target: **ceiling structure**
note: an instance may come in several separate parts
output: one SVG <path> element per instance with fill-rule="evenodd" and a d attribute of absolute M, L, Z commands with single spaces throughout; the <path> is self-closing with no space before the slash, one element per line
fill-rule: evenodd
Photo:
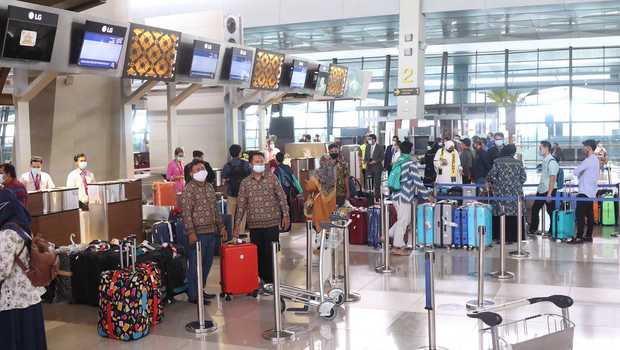
<path fill-rule="evenodd" d="M 427 14 L 425 26 L 427 45 L 442 45 L 483 42 L 536 40 L 566 38 L 581 38 L 620 35 L 620 1 L 582 3 L 468 11 L 440 12 Z M 293 53 L 299 53 L 378 48 L 390 48 L 398 46 L 398 36 L 399 20 L 398 14 L 373 17 L 356 18 L 334 21 L 312 22 L 249 28 L 245 28 L 245 41 L 247 45 Z"/>
<path fill-rule="evenodd" d="M 106 3 L 107 0 L 21 0 L 30 3 L 46 6 L 58 8 L 73 11 L 80 12 Z"/>

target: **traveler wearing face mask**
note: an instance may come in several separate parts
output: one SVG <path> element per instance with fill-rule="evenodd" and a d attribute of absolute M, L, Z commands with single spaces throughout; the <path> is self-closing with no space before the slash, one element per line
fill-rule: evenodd
<path fill-rule="evenodd" d="M 181 147 L 177 147 L 174 152 L 174 159 L 170 161 L 167 168 L 166 177 L 167 181 L 175 182 L 176 191 L 179 193 L 183 192 L 184 184 L 185 186 L 184 167 L 184 151 Z"/>
<path fill-rule="evenodd" d="M 386 149 L 384 157 L 384 170 L 389 172 L 391 169 L 392 165 L 394 161 L 394 154 L 397 149 L 400 142 L 398 136 L 393 136 L 392 139 L 391 143 Z"/>
<path fill-rule="evenodd" d="M 246 224 L 250 232 L 251 241 L 258 247 L 259 275 L 263 283 L 273 283 L 272 242 L 279 241 L 280 228 L 287 228 L 290 224 L 289 210 L 286 196 L 275 175 L 265 170 L 265 156 L 259 152 L 255 152 L 250 155 L 249 161 L 252 168 L 252 174 L 241 181 L 237 201 L 237 209 L 235 214 L 234 237 L 239 238 L 241 222 L 244 216 L 246 217 Z"/>
<path fill-rule="evenodd" d="M 15 167 L 12 164 L 7 163 L 0 165 L 0 181 L 3 188 L 8 190 L 16 196 L 20 203 L 26 206 L 27 198 L 28 195 L 26 187 L 17 179 Z"/>
<path fill-rule="evenodd" d="M 192 179 L 186 184 L 181 197 L 181 202 L 183 221 L 190 246 L 188 250 L 189 256 L 188 288 L 187 292 L 189 302 L 196 303 L 198 283 L 205 283 L 209 273 L 220 237 L 226 237 L 227 233 L 216 205 L 217 200 L 215 191 L 212 185 L 206 181 L 208 174 L 203 163 L 198 160 L 192 160 L 190 173 Z M 197 282 L 196 261 L 196 249 L 192 246 L 200 240 L 202 251 L 202 281 Z M 206 294 L 207 298 L 215 297 L 215 295 Z M 205 304 L 209 303 L 205 298 Z"/>
<path fill-rule="evenodd" d="M 26 187 L 27 191 L 37 191 L 51 189 L 56 187 L 51 177 L 48 173 L 42 171 L 43 158 L 39 157 L 33 156 L 30 163 L 31 167 L 30 171 L 25 173 L 20 176 L 20 180 Z"/>
<path fill-rule="evenodd" d="M 84 210 L 88 208 L 88 184 L 95 182 L 95 177 L 93 173 L 87 170 L 87 159 L 84 153 L 81 153 L 74 156 L 74 160 L 76 168 L 70 172 L 67 178 L 66 185 L 68 187 L 78 187 L 78 197 L 80 204 L 80 208 Z"/>
<path fill-rule="evenodd" d="M 445 183 L 462 184 L 462 169 L 459 155 L 455 148 L 455 145 L 453 141 L 446 141 L 443 148 L 439 149 L 436 153 L 434 159 L 434 164 L 437 174 L 436 183 Z"/>
<path fill-rule="evenodd" d="M 336 205 L 341 206 L 350 198 L 347 183 L 350 175 L 348 163 L 341 157 L 340 148 L 337 144 L 329 144 L 328 149 L 329 153 L 320 159 L 320 167 L 333 167 L 334 171 L 336 191 Z"/>
<path fill-rule="evenodd" d="M 554 200 L 557 190 L 557 177 L 560 169 L 559 164 L 555 158 L 551 154 L 551 144 L 547 141 L 541 141 L 539 148 L 540 155 L 543 159 L 542 164 L 540 181 L 537 190 L 536 197 L 547 197 L 547 200 L 536 200 L 532 207 L 532 212 L 530 230 L 529 234 L 536 234 L 539 224 L 539 213 L 543 206 L 546 205 L 546 209 L 550 218 L 553 217 L 554 204 Z M 550 223 L 550 227 L 548 232 L 553 232 L 553 220 L 548 220 Z"/>
<path fill-rule="evenodd" d="M 369 178 L 373 185 L 375 198 L 380 198 L 381 188 L 381 181 L 383 169 L 382 159 L 384 161 L 385 149 L 383 145 L 377 143 L 377 135 L 371 134 L 367 137 L 368 143 L 364 157 L 364 162 L 366 165 L 366 178 Z"/>
<path fill-rule="evenodd" d="M 493 146 L 488 149 L 488 161 L 490 162 L 490 166 L 492 166 L 495 159 L 499 158 L 500 157 L 501 151 L 505 145 L 504 134 L 500 132 L 498 132 L 494 134 L 493 139 Z"/>
<path fill-rule="evenodd" d="M 600 164 L 599 160 L 594 152 L 596 148 L 596 140 L 589 139 L 583 142 L 583 152 L 586 158 L 581 163 L 578 167 L 573 170 L 573 175 L 578 178 L 579 189 L 577 197 L 594 199 L 597 195 Z M 594 220 L 593 203 L 588 201 L 578 201 L 576 205 L 576 237 L 568 243 L 575 244 L 579 244 L 583 242 L 592 242 L 592 236 L 594 224 Z M 588 229 L 584 233 L 584 228 Z"/>

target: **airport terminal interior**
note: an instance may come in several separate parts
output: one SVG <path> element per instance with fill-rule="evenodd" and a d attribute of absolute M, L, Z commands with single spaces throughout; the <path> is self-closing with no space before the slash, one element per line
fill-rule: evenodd
<path fill-rule="evenodd" d="M 58 0 L 0 0 L 0 350 L 169 349 L 395 350 L 399 349 L 560 350 L 620 349 L 620 0 Z"/>

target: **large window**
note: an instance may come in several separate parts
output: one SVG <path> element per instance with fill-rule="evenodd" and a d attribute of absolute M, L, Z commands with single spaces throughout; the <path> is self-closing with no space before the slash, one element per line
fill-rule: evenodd
<path fill-rule="evenodd" d="M 13 159 L 14 142 L 15 122 L 15 111 L 13 107 L 3 106 L 5 107 L 0 107 L 0 162 L 4 163 L 7 162 L 11 162 Z"/>

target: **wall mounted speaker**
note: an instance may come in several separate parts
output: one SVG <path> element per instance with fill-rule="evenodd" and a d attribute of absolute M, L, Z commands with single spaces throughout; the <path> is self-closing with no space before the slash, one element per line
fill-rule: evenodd
<path fill-rule="evenodd" d="M 224 18 L 224 37 L 225 41 L 231 43 L 235 43 L 241 45 L 243 44 L 243 29 L 241 20 L 241 16 L 231 15 L 226 15 Z"/>

